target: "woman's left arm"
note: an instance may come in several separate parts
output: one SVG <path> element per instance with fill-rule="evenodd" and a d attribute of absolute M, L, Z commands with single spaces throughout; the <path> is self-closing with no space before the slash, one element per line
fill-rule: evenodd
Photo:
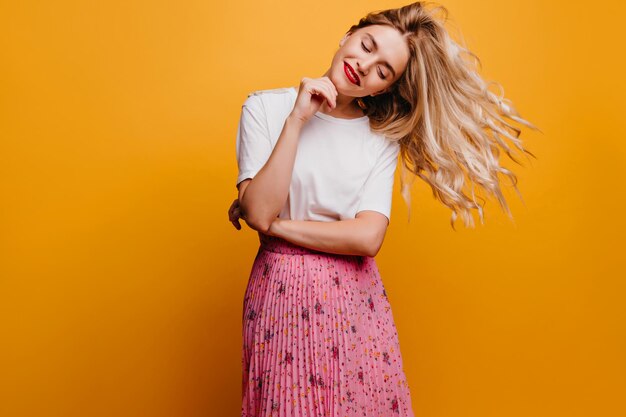
<path fill-rule="evenodd" d="M 383 242 L 388 224 L 388 218 L 381 213 L 370 210 L 365 210 L 357 213 L 356 218 L 336 221 L 327 221 L 291 220 L 276 218 L 270 227 L 268 234 L 282 238 L 292 243 L 308 248 L 331 253 L 374 257 L 378 253 Z"/>

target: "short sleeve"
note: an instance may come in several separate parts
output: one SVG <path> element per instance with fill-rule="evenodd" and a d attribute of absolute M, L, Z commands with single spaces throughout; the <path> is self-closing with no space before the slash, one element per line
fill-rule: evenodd
<path fill-rule="evenodd" d="M 386 143 L 378 157 L 376 164 L 365 182 L 358 207 L 356 213 L 365 210 L 371 210 L 379 212 L 383 214 L 390 220 L 393 188 L 396 169 L 400 147 L 399 143 L 386 139 Z"/>
<path fill-rule="evenodd" d="M 266 116 L 260 96 L 256 95 L 250 95 L 242 105 L 236 138 L 236 155 L 238 166 L 238 175 L 236 185 L 245 179 L 254 177 L 267 161 L 273 149 L 269 134 Z"/>

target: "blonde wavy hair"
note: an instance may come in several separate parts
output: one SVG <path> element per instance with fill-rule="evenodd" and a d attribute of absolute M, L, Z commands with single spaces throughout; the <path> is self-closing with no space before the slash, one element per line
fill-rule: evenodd
<path fill-rule="evenodd" d="M 370 25 L 386 25 L 397 29 L 406 39 L 411 54 L 405 71 L 387 93 L 360 98 L 370 121 L 370 129 L 400 143 L 402 195 L 408 207 L 410 220 L 411 198 L 410 189 L 417 175 L 432 187 L 433 196 L 452 210 L 451 223 L 452 229 L 459 212 L 466 227 L 475 227 L 471 211 L 477 208 L 482 225 L 484 199 L 476 196 L 474 188 L 496 197 L 501 207 L 512 220 L 512 215 L 500 188 L 498 172 L 508 176 L 520 198 L 516 174 L 499 165 L 500 147 L 514 161 L 521 165 L 512 154 L 504 138 L 508 138 L 518 149 L 536 158 L 532 153 L 524 149 L 519 138 L 521 131 L 505 121 L 504 117 L 540 131 L 537 127 L 523 119 L 509 100 L 488 90 L 491 83 L 502 87 L 499 83 L 483 81 L 476 68 L 482 65 L 479 58 L 467 48 L 461 36 L 462 46 L 453 40 L 444 25 L 448 20 L 448 9 L 434 2 L 416 2 L 400 8 L 371 12 L 350 28 L 348 33 Z M 438 11 L 443 15 L 437 19 Z"/>

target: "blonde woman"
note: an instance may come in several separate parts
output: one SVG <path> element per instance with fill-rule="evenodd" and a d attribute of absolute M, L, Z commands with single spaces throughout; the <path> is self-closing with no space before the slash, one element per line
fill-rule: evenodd
<path fill-rule="evenodd" d="M 515 175 L 498 164 L 499 146 L 512 158 L 506 137 L 522 150 L 519 130 L 508 124 L 501 116 L 535 127 L 520 117 L 509 101 L 494 95 L 464 55 L 475 56 L 452 40 L 435 13 L 448 11 L 435 3 L 416 2 L 400 8 L 370 13 L 349 29 L 342 39 L 327 71 L 320 78 L 302 78 L 299 86 L 254 91 L 244 101 L 237 133 L 238 197 L 229 208 L 229 220 L 240 230 L 239 217 L 259 233 L 260 245 L 251 271 L 243 302 L 242 416 L 413 416 L 409 386 L 404 373 L 399 341 L 389 301 L 374 258 L 382 245 L 390 219 L 392 193 L 398 156 L 402 159 L 402 194 L 410 208 L 410 185 L 405 182 L 409 172 L 425 180 L 433 189 L 435 197 L 452 209 L 452 227 L 459 212 L 468 226 L 473 225 L 471 209 L 477 209 L 482 222 L 482 206 L 475 201 L 474 185 L 494 196 L 510 214 L 499 187 L 498 172 L 516 181 Z M 465 189 L 468 182 L 472 187 L 468 196 Z"/>

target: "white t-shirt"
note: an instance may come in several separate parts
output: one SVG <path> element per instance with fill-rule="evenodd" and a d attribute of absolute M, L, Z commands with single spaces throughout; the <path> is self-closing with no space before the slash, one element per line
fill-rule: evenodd
<path fill-rule="evenodd" d="M 359 211 L 368 210 L 380 212 L 390 219 L 394 175 L 398 160 L 399 144 L 371 131 L 367 115 L 354 119 L 342 119 L 318 112 L 302 127 L 293 168 L 288 198 L 279 215 L 280 219 L 330 221 L 353 219 Z M 239 171 L 236 185 L 247 178 L 253 178 L 267 161 L 279 137 L 287 117 L 293 109 L 298 92 L 295 87 L 289 87 L 254 91 L 250 93 L 243 104 L 236 139 L 236 153 Z"/>

